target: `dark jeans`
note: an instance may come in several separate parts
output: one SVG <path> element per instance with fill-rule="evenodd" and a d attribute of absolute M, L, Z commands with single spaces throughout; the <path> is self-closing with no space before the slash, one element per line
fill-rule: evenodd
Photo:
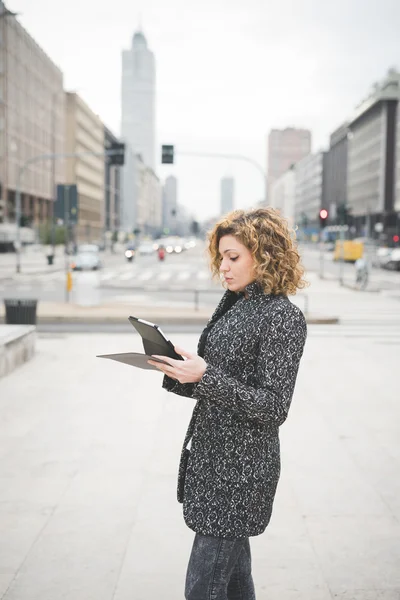
<path fill-rule="evenodd" d="M 249 539 L 230 539 L 207 536 L 196 534 L 189 562 L 186 579 L 185 592 L 185 600 L 255 600 L 255 593 L 251 570 L 251 557 Z"/>

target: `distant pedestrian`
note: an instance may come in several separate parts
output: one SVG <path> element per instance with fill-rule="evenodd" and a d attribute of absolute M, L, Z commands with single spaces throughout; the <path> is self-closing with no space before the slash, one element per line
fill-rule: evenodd
<path fill-rule="evenodd" d="M 224 278 L 226 291 L 200 338 L 197 355 L 175 347 L 186 360 L 182 361 L 163 357 L 169 364 L 152 363 L 165 373 L 163 385 L 168 391 L 195 399 L 196 403 L 184 443 L 178 476 L 178 500 L 183 503 L 184 521 L 196 534 L 186 576 L 185 596 L 187 600 L 255 600 L 255 594 L 252 576 L 249 537 L 263 533 L 270 520 L 280 469 L 279 427 L 287 419 L 307 332 L 303 314 L 287 297 L 306 285 L 293 233 L 277 211 L 266 208 L 247 211 L 234 211 L 218 222 L 209 235 L 209 251 L 213 275 Z"/>

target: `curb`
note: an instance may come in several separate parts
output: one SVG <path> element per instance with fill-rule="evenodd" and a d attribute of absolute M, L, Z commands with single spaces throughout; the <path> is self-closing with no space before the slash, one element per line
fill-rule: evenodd
<path fill-rule="evenodd" d="M 103 325 L 118 325 L 125 324 L 126 320 L 124 317 L 106 316 L 102 318 L 95 316 L 68 316 L 38 315 L 37 320 L 37 324 L 46 324 L 50 325 L 65 324 L 72 324 Z M 152 321 L 160 325 L 176 326 L 185 325 L 194 325 L 205 326 L 209 318 L 201 315 L 195 315 L 181 316 L 156 314 L 151 316 Z M 339 317 L 314 317 L 310 316 L 305 318 L 308 325 L 329 325 L 340 324 Z M 0 315 L 0 324 L 4 324 L 5 320 L 3 315 Z"/>
<path fill-rule="evenodd" d="M 378 293 L 382 291 L 381 288 L 367 288 L 363 289 L 359 288 L 354 284 L 351 284 L 343 282 L 342 287 L 353 290 L 354 291 L 361 292 L 374 293 Z"/>

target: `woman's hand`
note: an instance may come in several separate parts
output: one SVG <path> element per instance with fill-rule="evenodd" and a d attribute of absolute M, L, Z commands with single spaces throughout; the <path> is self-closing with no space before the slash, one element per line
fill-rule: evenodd
<path fill-rule="evenodd" d="M 185 360 L 177 360 L 164 356 L 153 355 L 154 357 L 168 362 L 168 365 L 161 363 L 149 360 L 148 363 L 154 366 L 168 376 L 182 383 L 194 383 L 200 381 L 203 375 L 206 370 L 207 364 L 200 356 L 188 352 L 178 347 L 174 347 L 174 350 L 179 354 L 184 357 Z"/>

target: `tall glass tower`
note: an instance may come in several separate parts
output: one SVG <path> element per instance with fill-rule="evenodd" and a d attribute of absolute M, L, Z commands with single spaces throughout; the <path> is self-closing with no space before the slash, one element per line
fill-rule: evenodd
<path fill-rule="evenodd" d="M 137 31 L 133 36 L 131 48 L 122 52 L 121 119 L 121 137 L 127 145 L 126 159 L 123 176 L 123 198 L 121 214 L 121 224 L 123 228 L 128 229 L 135 225 L 135 208 L 137 197 L 136 156 L 140 155 L 145 165 L 155 170 L 155 61 L 153 53 L 149 50 L 146 39 L 141 31 Z"/>

